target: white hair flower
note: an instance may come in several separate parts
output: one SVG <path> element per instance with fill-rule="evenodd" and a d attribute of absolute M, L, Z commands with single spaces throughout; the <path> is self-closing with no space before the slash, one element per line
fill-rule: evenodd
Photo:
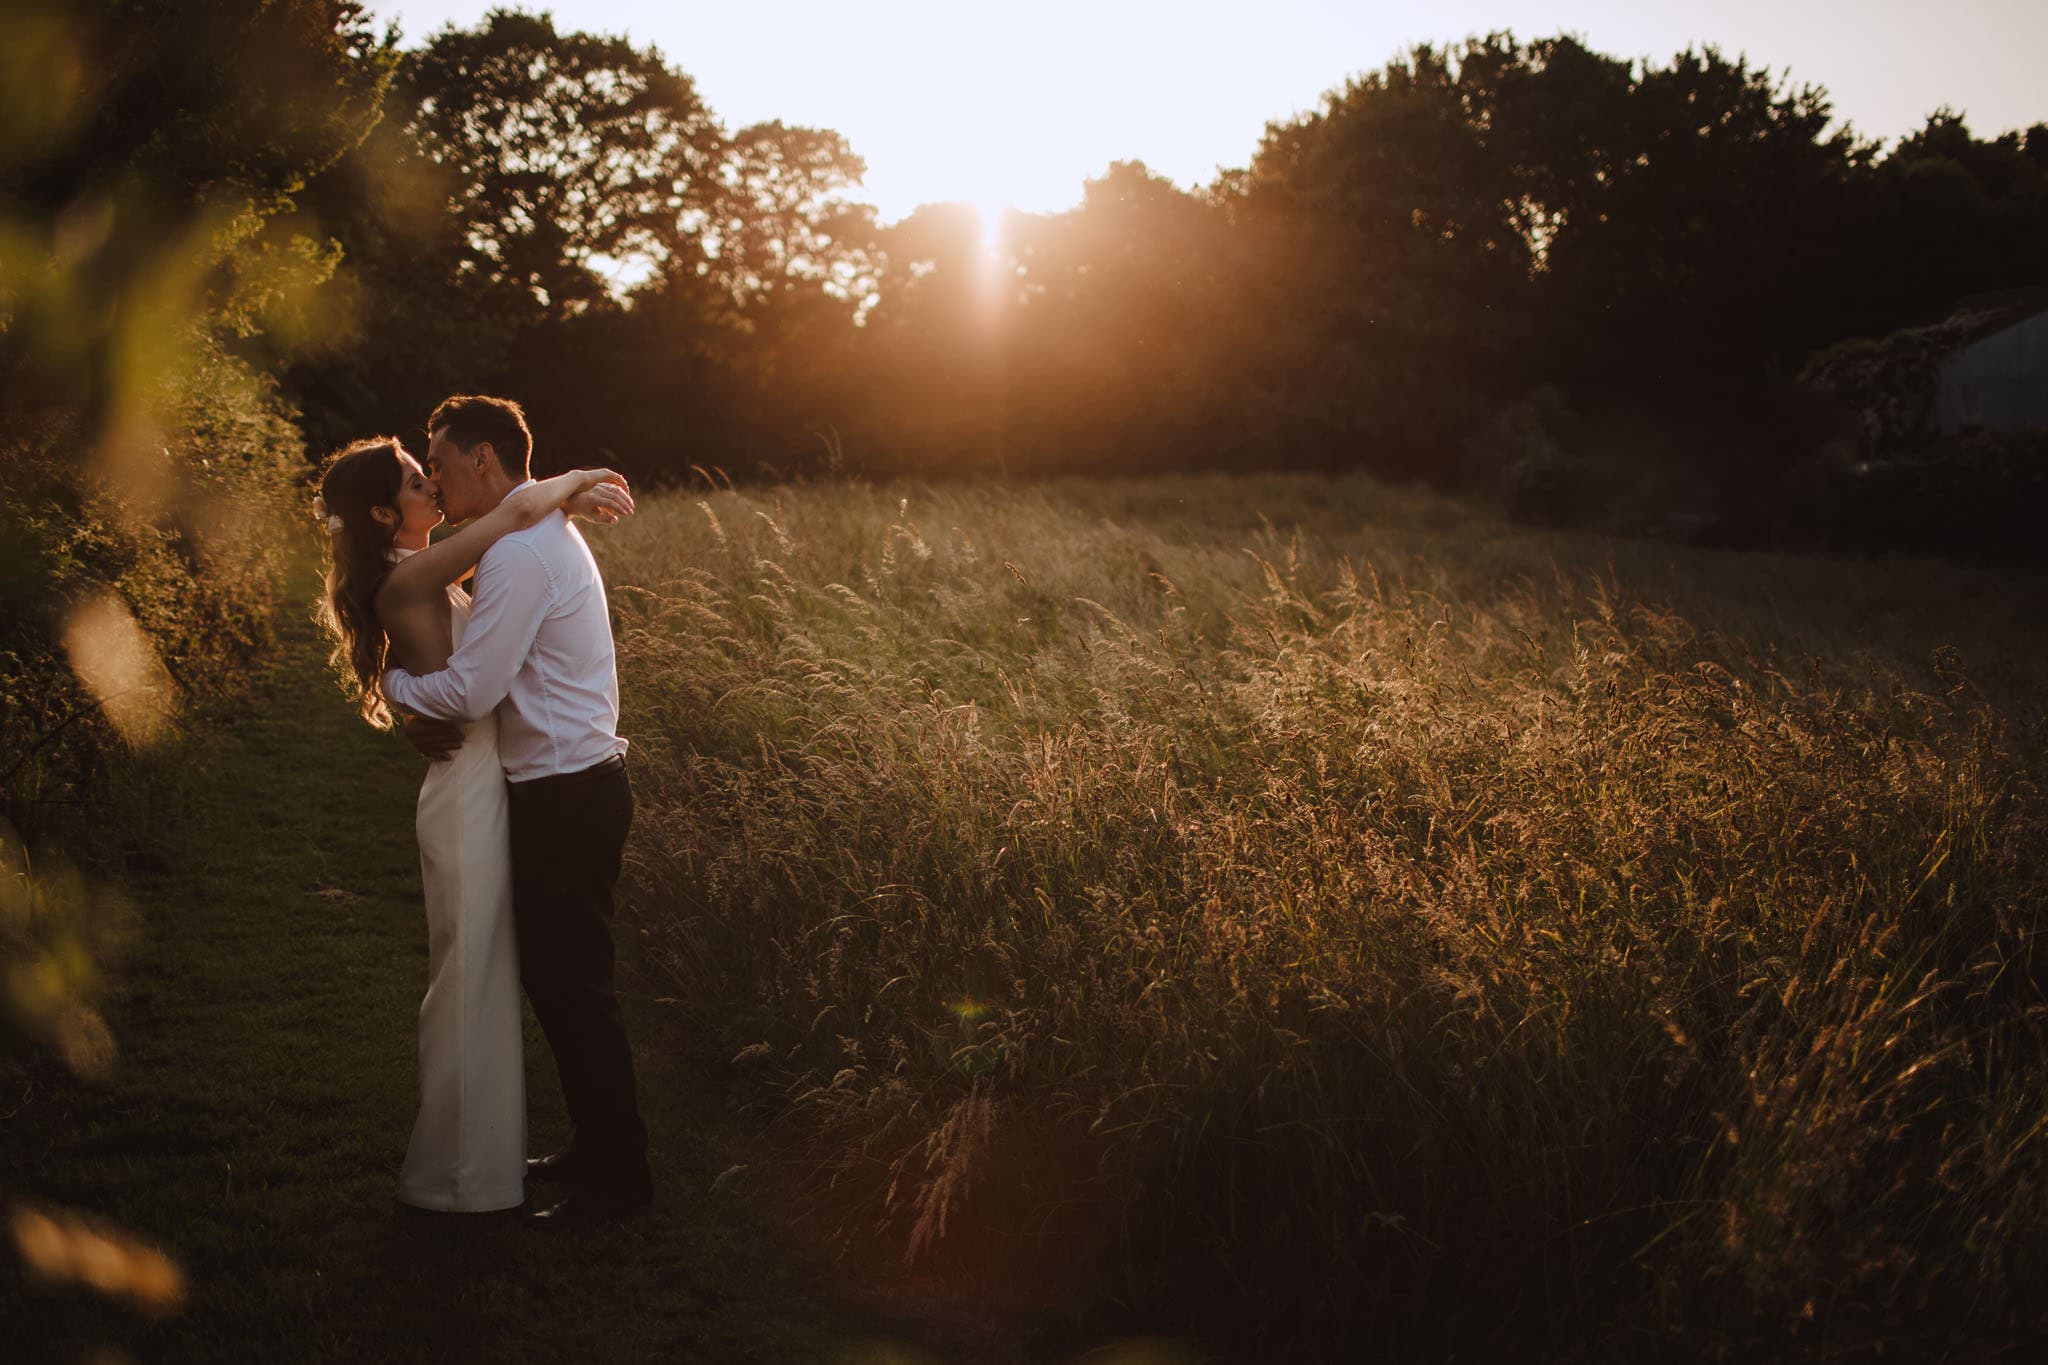
<path fill-rule="evenodd" d="M 344 527 L 341 516 L 329 513 L 323 497 L 316 494 L 313 504 L 315 518 L 323 521 L 325 529 L 330 535 L 340 533 Z"/>

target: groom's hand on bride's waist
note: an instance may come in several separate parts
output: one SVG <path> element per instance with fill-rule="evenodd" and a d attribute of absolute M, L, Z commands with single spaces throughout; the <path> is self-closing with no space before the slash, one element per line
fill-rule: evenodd
<path fill-rule="evenodd" d="M 404 714 L 401 721 L 401 727 L 408 741 L 421 753 L 432 760 L 447 760 L 463 743 L 464 729 L 456 723 L 413 714 Z"/>

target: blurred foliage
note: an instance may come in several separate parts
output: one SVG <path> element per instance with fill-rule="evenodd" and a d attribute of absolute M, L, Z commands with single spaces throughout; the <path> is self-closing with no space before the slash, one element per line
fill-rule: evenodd
<path fill-rule="evenodd" d="M 185 1277 L 179 1266 L 162 1252 L 102 1222 L 66 1210 L 18 1204 L 10 1219 L 13 1241 L 32 1285 L 45 1289 L 79 1285 L 155 1318 L 181 1311 L 186 1297 Z M 110 1353 L 94 1357 L 105 1361 L 125 1358 Z"/>
<path fill-rule="evenodd" d="M 33 838 L 47 828 L 53 811 L 89 791 L 122 746 L 161 735 L 162 723 L 263 641 L 276 597 L 286 499 L 303 465 L 299 435 L 267 369 L 317 312 L 316 292 L 340 250 L 297 215 L 294 197 L 376 121 L 392 61 L 356 4 L 215 0 L 194 5 L 14 4 L 9 15 L 7 117 L 0 120 L 0 581 L 0 724 L 4 814 Z"/>
<path fill-rule="evenodd" d="M 342 1 L 285 5 L 231 0 L 176 5 L 20 3 L 9 14 L 8 116 L 0 125 L 0 202 L 6 205 L 0 262 L 0 305 L 8 322 L 0 375 L 11 415 L 31 405 L 77 416 L 89 431 L 136 416 L 162 372 L 174 367 L 194 321 L 246 337 L 332 267 L 332 248 L 294 230 L 291 196 L 356 140 L 377 116 L 389 59 L 377 52 L 359 5 Z"/>
<path fill-rule="evenodd" d="M 116 1045 L 96 1006 L 128 914 L 108 875 L 131 841 L 112 796 L 129 754 L 165 740 L 198 697 L 222 691 L 271 637 L 304 445 L 272 373 L 293 346 L 325 325 L 320 292 L 341 248 L 300 213 L 296 197 L 377 121 L 394 59 L 353 0 L 194 0 L 190 4 L 9 0 L 0 55 L 0 834 L 0 1011 L 9 1019 L 8 1060 L 46 1058 L 85 1081 L 108 1075 Z M 184 1293 L 179 1269 L 161 1254 L 78 1213 L 17 1201 L 8 1211 L 14 1249 L 32 1286 L 77 1285 L 150 1314 L 176 1311 Z"/>
<path fill-rule="evenodd" d="M 97 1007 L 106 975 L 130 927 L 132 908 L 120 893 L 83 875 L 66 861 L 34 859 L 9 828 L 0 823 L 0 976 L 5 978 L 0 1001 L 19 1037 L 48 1050 L 76 1075 L 99 1080 L 109 1074 L 114 1058 L 114 1042 Z"/>

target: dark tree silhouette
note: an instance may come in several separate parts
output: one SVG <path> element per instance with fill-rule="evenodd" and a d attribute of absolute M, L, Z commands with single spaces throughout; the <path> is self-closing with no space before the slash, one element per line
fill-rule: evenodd
<path fill-rule="evenodd" d="M 486 278 L 528 290 L 540 304 L 570 313 L 606 298 L 614 269 L 653 271 L 693 240 L 676 227 L 714 204 L 723 138 L 689 78 L 669 67 L 654 48 L 636 48 L 624 39 L 556 31 L 550 17 L 494 10 L 476 30 L 444 29 L 406 63 L 398 82 L 405 123 L 425 154 L 444 168 L 472 251 L 467 264 Z"/>

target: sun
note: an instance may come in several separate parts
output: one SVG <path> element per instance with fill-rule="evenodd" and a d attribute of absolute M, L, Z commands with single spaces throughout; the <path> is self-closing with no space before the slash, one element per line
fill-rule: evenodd
<path fill-rule="evenodd" d="M 1003 216 L 1010 211 L 1011 205 L 1005 200 L 991 196 L 983 196 L 968 201 L 976 210 L 979 216 L 981 246 L 985 255 L 995 259 L 1000 255 L 1003 245 Z"/>

